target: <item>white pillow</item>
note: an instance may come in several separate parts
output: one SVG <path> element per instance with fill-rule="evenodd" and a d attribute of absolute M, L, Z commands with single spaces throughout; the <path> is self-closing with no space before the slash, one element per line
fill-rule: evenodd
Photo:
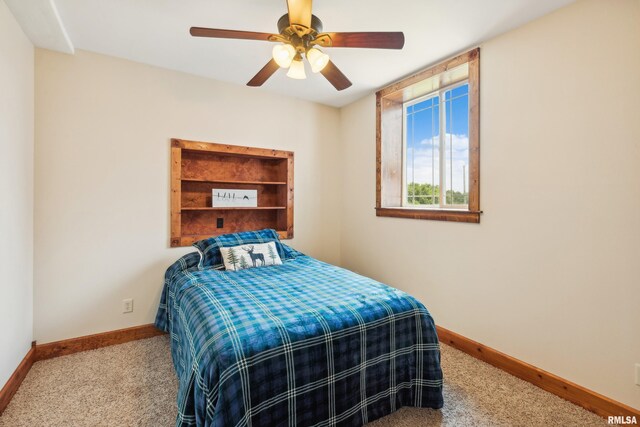
<path fill-rule="evenodd" d="M 248 268 L 272 265 L 281 265 L 282 263 L 278 253 L 274 242 L 270 242 L 259 244 L 249 244 L 230 247 L 221 247 L 220 250 L 225 269 L 231 271 L 235 271 Z"/>

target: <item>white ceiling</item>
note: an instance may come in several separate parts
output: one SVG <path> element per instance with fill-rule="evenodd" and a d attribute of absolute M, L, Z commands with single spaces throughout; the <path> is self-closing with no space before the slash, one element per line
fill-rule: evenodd
<path fill-rule="evenodd" d="M 5 0 L 36 46 L 52 48 L 51 33 L 26 30 L 45 15 L 29 17 L 29 11 L 15 12 L 37 4 L 47 4 L 58 11 L 61 31 L 66 31 L 73 47 L 243 85 L 270 59 L 271 43 L 258 41 L 194 38 L 189 35 L 189 27 L 196 26 L 264 32 L 277 32 L 276 21 L 287 9 L 285 0 Z M 283 70 L 279 71 L 260 88 L 251 89 L 269 91 L 339 107 L 347 104 L 397 79 L 568 4 L 574 0 L 315 0 L 312 11 L 323 21 L 325 31 L 404 31 L 406 42 L 402 51 L 365 49 L 326 49 L 333 61 L 354 82 L 351 88 L 338 93 L 320 74 L 312 74 L 307 65 L 307 79 L 299 81 L 287 78 Z M 60 42 L 58 50 L 65 51 L 65 44 Z M 49 12 L 49 19 L 58 18 Z"/>
<path fill-rule="evenodd" d="M 26 34 L 36 46 L 71 54 L 74 54 L 74 47 L 66 32 L 61 20 L 55 4 L 53 0 L 5 0 L 6 3 Z"/>

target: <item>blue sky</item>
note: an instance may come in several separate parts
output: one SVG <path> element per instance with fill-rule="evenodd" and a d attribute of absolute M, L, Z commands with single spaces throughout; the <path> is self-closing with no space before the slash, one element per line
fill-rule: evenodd
<path fill-rule="evenodd" d="M 439 113 L 441 106 L 438 97 L 433 97 L 407 108 L 407 182 L 430 183 L 439 185 L 439 166 L 438 162 L 439 148 Z M 458 191 L 464 191 L 463 177 L 464 165 L 468 166 L 468 85 L 465 84 L 445 93 L 446 111 L 446 136 L 447 180 L 453 182 L 453 190 Z M 447 189 L 452 188 L 449 182 Z"/>

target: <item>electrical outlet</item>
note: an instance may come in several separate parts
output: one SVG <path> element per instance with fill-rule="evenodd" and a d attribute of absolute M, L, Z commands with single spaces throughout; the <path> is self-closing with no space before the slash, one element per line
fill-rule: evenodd
<path fill-rule="evenodd" d="M 124 313 L 128 313 L 133 312 L 133 299 L 129 298 L 130 299 L 124 299 L 122 302 L 122 312 Z"/>
<path fill-rule="evenodd" d="M 639 386 L 640 386 L 640 363 L 636 363 L 635 366 L 635 384 Z"/>
<path fill-rule="evenodd" d="M 217 220 L 216 224 L 218 229 L 223 228 L 224 226 L 224 219 L 222 218 L 217 218 Z"/>

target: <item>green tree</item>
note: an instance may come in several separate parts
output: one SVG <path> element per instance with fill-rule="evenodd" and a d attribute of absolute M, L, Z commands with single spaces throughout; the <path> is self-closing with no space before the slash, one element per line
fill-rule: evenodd
<path fill-rule="evenodd" d="M 427 183 L 423 184 L 413 182 L 408 184 L 407 188 L 408 200 L 408 204 L 419 205 L 431 205 L 438 206 L 440 203 L 440 188 Z M 444 196 L 446 204 L 452 205 L 464 205 L 468 204 L 468 192 L 463 193 L 458 191 L 448 190 Z"/>
<path fill-rule="evenodd" d="M 240 265 L 240 269 L 245 269 L 249 267 L 249 265 L 246 260 L 245 256 L 241 255 L 240 254 L 240 259 L 239 263 Z"/>
<path fill-rule="evenodd" d="M 408 196 L 408 203 L 415 205 L 439 205 L 439 186 L 434 186 L 428 183 L 422 184 L 413 182 L 408 184 L 407 192 Z"/>
<path fill-rule="evenodd" d="M 233 248 L 229 248 L 229 251 L 228 255 L 227 260 L 234 268 L 234 270 L 237 270 L 237 265 L 239 262 L 239 260 Z"/>
<path fill-rule="evenodd" d="M 456 191 L 448 190 L 446 194 L 446 198 L 447 204 L 461 205 L 465 205 L 468 204 L 468 193 L 463 193 Z"/>
<path fill-rule="evenodd" d="M 275 246 L 270 244 L 268 245 L 267 246 L 268 252 L 268 256 L 271 258 L 272 262 L 272 264 L 275 264 L 275 260 L 277 257 L 277 256 L 273 248 Z"/>

